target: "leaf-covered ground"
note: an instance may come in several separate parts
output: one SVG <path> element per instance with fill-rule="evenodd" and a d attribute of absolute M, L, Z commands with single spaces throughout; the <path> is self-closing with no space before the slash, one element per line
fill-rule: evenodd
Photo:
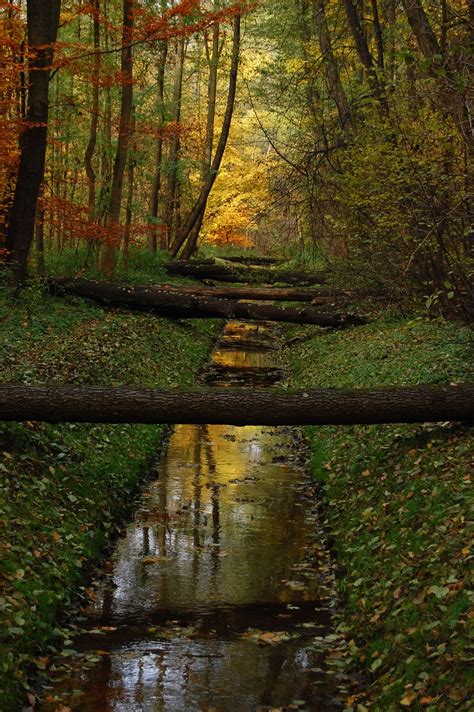
<path fill-rule="evenodd" d="M 115 426 L 66 424 L 60 425 L 1 423 L 0 431 L 0 709 L 4 712 L 19 709 L 29 693 L 30 676 L 48 666 L 48 655 L 63 641 L 58 618 L 85 579 L 87 569 L 103 552 L 121 518 L 125 515 L 156 453 L 164 429 L 159 426 L 119 425 Z M 168 387 L 192 386 L 198 370 L 205 361 L 220 327 L 218 322 L 203 320 L 174 322 L 154 316 L 105 311 L 75 299 L 57 300 L 43 296 L 39 288 L 31 287 L 15 302 L 8 300 L 6 292 L 0 295 L 0 381 L 33 384 L 55 383 Z"/>
<path fill-rule="evenodd" d="M 471 425 L 447 424 L 307 428 L 313 453 L 312 465 L 323 492 L 327 528 L 333 538 L 339 573 L 339 585 L 345 606 L 340 632 L 345 633 L 351 658 L 350 665 L 363 673 L 367 691 L 347 699 L 347 709 L 362 712 L 368 708 L 382 711 L 404 709 L 437 711 L 470 709 L 472 697 L 472 654 L 469 650 L 468 633 L 472 595 L 467 577 L 473 561 L 471 516 L 473 509 L 471 477 L 474 431 Z M 348 387 L 463 382 L 473 381 L 471 332 L 458 325 L 418 320 L 410 322 L 382 322 L 330 334 L 299 328 L 291 334 L 307 337 L 291 347 L 289 354 L 295 374 L 291 385 Z"/>

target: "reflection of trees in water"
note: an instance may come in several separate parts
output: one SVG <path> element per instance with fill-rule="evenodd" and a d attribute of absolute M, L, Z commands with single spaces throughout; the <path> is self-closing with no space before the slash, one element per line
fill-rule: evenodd
<path fill-rule="evenodd" d="M 209 433 L 209 426 L 204 424 L 202 432 L 202 439 L 208 470 L 208 478 L 211 491 L 212 540 L 214 546 L 211 551 L 212 567 L 213 590 L 216 591 L 217 587 L 217 576 L 219 571 L 221 559 L 220 558 L 220 492 L 221 488 L 217 480 L 217 466 L 213 448 L 215 444 Z"/>

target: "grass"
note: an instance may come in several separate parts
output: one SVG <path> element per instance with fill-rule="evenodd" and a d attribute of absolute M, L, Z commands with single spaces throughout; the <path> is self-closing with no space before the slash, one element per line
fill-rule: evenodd
<path fill-rule="evenodd" d="M 321 485 L 325 505 L 324 514 L 339 566 L 339 586 L 345 608 L 340 629 L 348 641 L 349 666 L 363 672 L 368 687 L 365 693 L 347 700 L 347 710 L 396 710 L 406 708 L 431 712 L 469 709 L 472 689 L 468 632 L 472 594 L 469 590 L 468 572 L 472 565 L 472 527 L 468 524 L 473 502 L 471 484 L 474 431 L 466 425 L 445 424 L 308 428 L 314 475 Z M 374 385 L 466 382 L 473 380 L 471 343 L 472 333 L 459 325 L 418 319 L 410 322 L 395 319 L 328 334 L 309 329 L 295 329 L 293 334 L 304 333 L 307 339 L 291 347 L 289 354 L 294 370 L 291 386 L 369 387 Z"/>
<path fill-rule="evenodd" d="M 126 515 L 155 455 L 165 430 L 161 426 L 15 423 L 0 423 L 0 709 L 5 712 L 22 708 L 34 673 L 47 667 L 49 656 L 64 641 L 59 618 L 86 579 L 91 567 L 103 554 L 118 525 Z M 215 321 L 201 320 L 176 322 L 150 315 L 106 311 L 75 298 L 56 300 L 45 295 L 34 283 L 14 303 L 4 288 L 0 293 L 2 382 L 34 384 L 88 384 L 109 386 L 191 387 L 197 372 L 206 359 L 221 325 Z"/>
<path fill-rule="evenodd" d="M 166 271 L 164 264 L 170 260 L 169 252 L 159 251 L 155 254 L 143 249 L 132 248 L 130 252 L 128 259 L 124 258 L 123 254 L 119 253 L 113 281 L 121 283 L 137 284 L 190 283 L 195 283 L 191 279 L 171 277 Z M 96 257 L 88 255 L 87 247 L 74 248 L 66 246 L 61 252 L 48 251 L 45 256 L 46 262 L 46 273 L 54 277 L 71 277 L 76 276 L 103 281 L 108 279 L 99 270 Z"/>

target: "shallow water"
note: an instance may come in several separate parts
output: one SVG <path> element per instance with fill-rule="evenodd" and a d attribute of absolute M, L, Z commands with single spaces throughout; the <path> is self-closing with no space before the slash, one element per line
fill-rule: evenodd
<path fill-rule="evenodd" d="M 290 427 L 176 426 L 166 451 L 157 467 L 158 478 L 148 486 L 137 514 L 118 544 L 109 565 L 109 574 L 95 592 L 82 624 L 84 631 L 73 644 L 80 654 L 51 694 L 73 710 L 88 712 L 228 712 L 251 712 L 270 709 L 340 710 L 335 670 L 327 662 L 332 607 L 331 566 L 317 523 L 312 490 L 300 452 L 301 442 Z M 275 383 L 279 370 L 274 368 L 271 351 L 273 334 L 269 325 L 228 324 L 204 380 L 229 388 L 236 384 L 255 387 Z"/>

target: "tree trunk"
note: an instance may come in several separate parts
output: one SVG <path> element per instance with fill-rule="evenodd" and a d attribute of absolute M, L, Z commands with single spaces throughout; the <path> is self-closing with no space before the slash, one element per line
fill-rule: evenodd
<path fill-rule="evenodd" d="M 35 252 L 37 272 L 39 276 L 44 277 L 45 273 L 44 244 L 44 223 L 45 219 L 44 190 L 44 184 L 42 184 L 38 200 L 36 216 L 35 239 Z"/>
<path fill-rule="evenodd" d="M 352 315 L 324 313 L 312 307 L 294 308 L 256 304 L 243 301 L 186 295 L 146 286 L 133 287 L 78 279 L 73 281 L 64 280 L 50 280 L 52 292 L 63 292 L 90 299 L 109 306 L 122 307 L 140 311 L 149 311 L 174 318 L 232 318 L 318 325 L 322 327 L 338 328 L 347 325 L 366 323 L 362 318 Z"/>
<path fill-rule="evenodd" d="M 311 302 L 317 299 L 334 300 L 334 295 L 330 293 L 326 295 L 323 290 L 307 288 L 300 289 L 296 288 L 252 287 L 188 287 L 163 284 L 164 285 L 154 286 L 153 289 L 170 293 L 190 296 L 194 296 L 198 298 L 210 297 L 216 299 L 239 299 L 263 301 L 282 301 Z M 343 297 L 347 300 L 349 298 L 347 294 L 341 291 L 337 296 Z"/>
<path fill-rule="evenodd" d="M 208 93 L 208 106 L 206 128 L 206 134 L 203 152 L 201 174 L 203 185 L 205 185 L 211 169 L 214 140 L 218 75 L 218 67 L 220 50 L 219 46 L 220 28 L 216 23 L 213 28 L 212 41 L 212 49 L 210 53 L 206 39 L 206 52 L 208 60 L 209 70 Z M 204 205 L 188 237 L 181 255 L 181 259 L 185 260 L 190 259 L 195 252 L 205 214 L 205 207 Z M 218 9 L 218 2 L 214 1 L 213 11 L 217 13 Z"/>
<path fill-rule="evenodd" d="M 133 86 L 133 59 L 132 46 L 135 5 L 135 0 L 123 0 L 123 29 L 121 59 L 122 87 L 119 135 L 114 165 L 110 198 L 107 214 L 107 222 L 111 227 L 116 229 L 120 222 L 120 216 L 124 177 L 132 126 Z M 101 258 L 101 271 L 110 276 L 113 272 L 115 267 L 116 253 L 116 245 L 111 242 L 104 246 Z"/>
<path fill-rule="evenodd" d="M 150 199 L 150 213 L 151 229 L 149 241 L 149 246 L 152 252 L 156 253 L 158 246 L 158 222 L 161 186 L 162 182 L 163 138 L 161 132 L 156 141 L 155 160 L 155 168 Z M 157 90 L 157 110 L 159 121 L 160 130 L 162 130 L 165 123 L 165 107 L 164 103 L 165 99 L 164 95 L 166 66 L 168 54 L 168 40 L 164 39 L 161 44 L 161 48 L 158 63 Z M 161 0 L 161 10 L 162 16 L 166 11 L 166 0 Z M 160 246 L 165 247 L 162 238 Z"/>
<path fill-rule="evenodd" d="M 93 0 L 93 36 L 94 58 L 94 74 L 92 84 L 92 114 L 89 139 L 84 158 L 85 169 L 88 182 L 88 205 L 91 215 L 94 213 L 96 200 L 96 174 L 92 162 L 97 142 L 97 136 L 99 117 L 99 84 L 101 63 L 100 48 L 100 25 L 99 21 L 100 5 L 100 0 Z"/>
<path fill-rule="evenodd" d="M 365 68 L 367 73 L 369 83 L 378 101 L 383 112 L 389 114 L 389 108 L 385 92 L 385 88 L 382 81 L 377 74 L 373 57 L 370 50 L 359 12 L 358 8 L 353 0 L 343 0 L 349 25 L 360 61 Z"/>
<path fill-rule="evenodd" d="M 179 169 L 179 162 L 181 146 L 179 131 L 180 127 L 182 107 L 182 94 L 183 78 L 185 55 L 185 38 L 181 36 L 178 40 L 176 55 L 176 62 L 173 95 L 172 121 L 174 122 L 176 131 L 171 141 L 168 157 L 168 175 L 165 218 L 166 232 L 166 248 L 170 244 L 175 226 L 177 210 L 179 202 L 176 197 L 178 185 Z"/>
<path fill-rule="evenodd" d="M 422 54 L 429 62 L 430 73 L 436 78 L 441 92 L 441 107 L 450 114 L 468 149 L 471 163 L 474 159 L 474 135 L 473 124 L 472 91 L 470 93 L 464 89 L 464 82 L 462 62 L 457 57 L 452 63 L 443 51 L 420 0 L 401 0 L 407 18 Z M 472 65 L 465 62 L 464 71 L 472 77 Z M 468 32 L 468 37 L 473 35 Z"/>
<path fill-rule="evenodd" d="M 268 265 L 268 266 L 279 265 L 283 264 L 287 261 L 283 259 L 272 258 L 268 257 L 256 257 L 244 255 L 239 256 L 226 256 L 225 259 L 227 262 L 240 263 L 242 264 L 263 266 Z"/>
<path fill-rule="evenodd" d="M 128 267 L 128 261 L 130 249 L 131 233 L 133 214 L 134 179 L 135 174 L 136 156 L 130 153 L 128 160 L 127 173 L 127 193 L 125 217 L 124 236 L 124 240 L 123 251 L 125 263 Z M 132 116 L 132 122 L 131 133 L 134 134 L 135 130 L 135 112 L 133 109 Z M 132 150 L 135 151 L 135 146 Z"/>
<path fill-rule="evenodd" d="M 165 263 L 165 269 L 171 274 L 177 274 L 181 276 L 191 276 L 200 279 L 208 279 L 226 282 L 240 282 L 273 284 L 278 282 L 300 286 L 325 283 L 327 276 L 325 272 L 309 272 L 301 270 L 295 270 L 289 271 L 252 268 L 246 268 L 234 269 L 223 264 L 213 263 L 206 264 L 182 261 L 177 262 Z"/>
<path fill-rule="evenodd" d="M 217 177 L 226 147 L 231 125 L 235 101 L 240 51 L 240 41 L 241 19 L 240 15 L 235 15 L 234 22 L 233 44 L 227 104 L 222 128 L 216 152 L 206 181 L 192 211 L 183 228 L 177 236 L 171 247 L 171 255 L 175 257 L 189 236 L 200 217 L 204 213 L 210 193 Z"/>
<path fill-rule="evenodd" d="M 345 131 L 353 131 L 355 127 L 349 102 L 339 75 L 339 70 L 335 56 L 332 47 L 332 41 L 326 17 L 324 0 L 314 0 L 313 6 L 314 18 L 325 71 L 326 81 L 329 93 L 336 106 L 338 112 L 341 128 Z"/>
<path fill-rule="evenodd" d="M 293 394 L 237 389 L 184 392 L 167 392 L 134 388 L 113 388 L 78 386 L 50 386 L 38 387 L 12 384 L 0 386 L 0 420 L 10 421 L 76 422 L 99 423 L 197 424 L 262 425 L 338 425 L 459 421 L 472 421 L 474 417 L 474 385 L 442 386 L 421 386 L 359 390 L 324 389 L 301 391 Z"/>
<path fill-rule="evenodd" d="M 6 239 L 7 259 L 11 264 L 17 279 L 20 283 L 26 275 L 28 257 L 34 234 L 37 201 L 44 174 L 49 110 L 49 84 L 50 70 L 54 56 L 54 45 L 57 35 L 60 11 L 61 0 L 27 0 L 27 25 L 29 58 L 29 82 L 27 118 L 27 127 L 22 135 L 20 163 L 15 192 Z"/>

